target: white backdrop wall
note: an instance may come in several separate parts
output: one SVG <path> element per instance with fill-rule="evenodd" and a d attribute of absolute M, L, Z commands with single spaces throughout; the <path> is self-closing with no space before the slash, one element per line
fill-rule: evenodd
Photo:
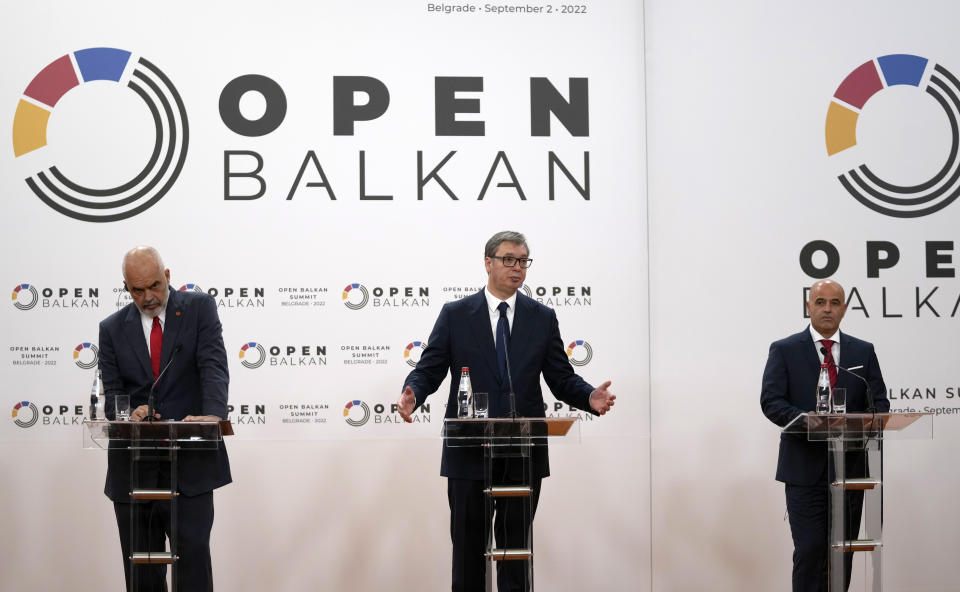
<path fill-rule="evenodd" d="M 543 589 L 650 587 L 649 425 L 645 170 L 641 6 L 626 2 L 590 7 L 587 13 L 542 14 L 434 11 L 428 3 L 174 3 L 155 7 L 108 2 L 86 5 L 47 2 L 8 8 L 0 28 L 5 67 L 1 83 L 13 140 L 0 163 L 5 200 L 0 225 L 13 242 L 0 272 L 13 296 L 0 315 L 4 345 L 1 372 L 10 420 L 0 423 L 4 479 L 0 499 L 10 509 L 0 541 L 4 590 L 121 589 L 120 556 L 111 507 L 102 494 L 104 455 L 80 449 L 80 421 L 92 376 L 98 322 L 125 303 L 118 266 L 123 252 L 135 244 L 155 244 L 171 271 L 173 287 L 208 291 L 218 298 L 231 374 L 231 416 L 238 434 L 228 442 L 235 483 L 217 492 L 213 545 L 217 589 L 343 590 L 442 589 L 449 585 L 449 540 L 444 481 L 438 476 L 442 396 L 409 427 L 389 408 L 420 349 L 443 303 L 484 285 L 482 246 L 490 234 L 509 227 L 527 233 L 535 261 L 525 288 L 559 312 L 562 335 L 589 381 L 612 379 L 620 396 L 614 415 L 583 422 L 580 441 L 558 444 L 537 517 L 537 582 Z M 190 132 L 183 168 L 161 201 L 135 216 L 103 224 L 56 212 L 32 193 L 24 179 L 52 165 L 78 184 L 112 188 L 131 178 L 148 160 L 156 133 L 142 101 L 127 87 L 141 56 L 157 66 L 181 95 Z M 224 123 L 218 105 L 227 83 L 248 73 L 269 77 L 287 99 L 283 124 L 264 136 L 241 136 Z M 381 117 L 356 123 L 353 135 L 334 134 L 333 84 L 341 76 L 375 77 L 388 90 L 390 103 Z M 548 136 L 531 132 L 531 78 L 545 78 L 573 104 L 572 85 L 586 84 L 579 103 L 589 128 L 570 131 L 553 115 Z M 436 134 L 436 77 L 476 77 L 483 85 L 456 97 L 477 102 L 457 119 L 486 122 L 484 136 Z M 111 47 L 133 52 L 119 82 L 84 79 L 83 48 Z M 30 82 L 47 65 L 65 55 L 68 74 L 78 67 L 82 81 L 55 102 Z M 45 143 L 28 134 L 41 126 L 16 111 L 20 100 L 50 113 Z M 255 120 L 278 105 L 253 92 L 239 101 L 244 118 Z M 549 175 L 551 152 L 590 193 L 587 200 L 557 167 L 552 200 Z M 371 413 L 360 428 L 344 421 L 345 405 L 361 400 Z M 254 170 L 256 156 L 260 155 L 264 193 L 259 199 L 224 199 L 259 192 L 259 180 L 224 176 Z M 437 181 L 416 184 L 453 152 L 438 174 L 459 199 L 452 199 Z M 163 127 L 163 149 L 184 125 Z M 363 417 L 359 403 L 346 411 L 351 420 Z M 358 92 L 348 97 L 363 106 L 370 96 Z M 246 151 L 225 165 L 227 151 Z"/>
<path fill-rule="evenodd" d="M 229 444 L 235 483 L 218 491 L 213 545 L 216 586 L 227 589 L 434 590 L 448 586 L 449 548 L 444 481 L 438 477 L 440 397 L 417 425 L 400 426 L 389 408 L 407 370 L 443 302 L 483 285 L 481 245 L 497 229 L 526 231 L 535 261 L 526 286 L 557 308 L 564 340 L 590 343 L 593 357 L 580 371 L 592 382 L 610 378 L 619 397 L 614 414 L 582 424 L 582 440 L 556 445 L 537 521 L 537 583 L 545 590 L 788 590 L 791 546 L 781 486 L 773 480 L 778 432 L 759 412 L 759 382 L 769 342 L 803 328 L 802 289 L 814 280 L 800 265 L 800 251 L 812 240 L 830 241 L 841 257 L 835 275 L 868 311 L 850 309 L 843 328 L 876 344 L 895 409 L 957 410 L 956 279 L 927 273 L 926 242 L 943 241 L 941 268 L 955 268 L 957 204 L 918 219 L 885 216 L 856 203 L 836 177 L 861 161 L 900 185 L 921 182 L 943 164 L 951 140 L 944 113 L 914 86 L 885 88 L 862 107 L 855 149 L 828 156 L 823 131 L 829 100 L 850 71 L 873 58 L 899 53 L 923 56 L 953 72 L 960 68 L 951 3 L 719 3 L 591 1 L 585 14 L 501 14 L 428 12 L 428 3 L 213 3 L 136 7 L 121 3 L 17 5 L 0 24 L 5 67 L 0 83 L 12 131 L 18 100 L 43 66 L 83 47 L 117 47 L 156 63 L 182 96 L 191 131 L 184 168 L 159 203 L 130 219 L 102 224 L 79 221 L 49 209 L 23 181 L 51 163 L 78 181 L 103 188 L 123 182 L 147 160 L 154 134 L 142 104 L 125 88 L 99 80 L 66 92 L 50 117 L 45 149 L 0 158 L 4 200 L 0 225 L 11 240 L 0 273 L 8 288 L 29 284 L 41 295 L 32 309 L 29 287 L 20 289 L 2 310 L 4 406 L 35 403 L 38 422 L 27 429 L 16 424 L 34 416 L 27 404 L 0 423 L 3 523 L 0 551 L 4 590 L 119 590 L 119 552 L 111 508 L 101 493 L 104 458 L 81 448 L 74 407 L 85 400 L 93 351 L 97 322 L 118 307 L 119 258 L 132 244 L 154 243 L 164 255 L 176 287 L 194 285 L 220 298 L 237 434 Z M 887 447 L 885 584 L 892 590 L 955 590 L 960 574 L 952 556 L 957 531 L 956 416 L 944 413 L 935 421 L 935 441 L 903 441 Z M 283 89 L 288 108 L 282 125 L 262 138 L 237 135 L 219 117 L 219 96 L 229 81 L 246 74 L 266 75 Z M 530 134 L 530 78 L 546 77 L 569 99 L 569 78 L 588 80 L 589 134 L 574 136 L 554 116 L 546 138 Z M 356 123 L 354 136 L 333 134 L 334 76 L 372 76 L 389 88 L 390 104 L 381 118 Z M 485 136 L 436 136 L 434 82 L 437 76 L 483 77 L 483 89 L 457 95 L 479 101 L 479 112 L 458 119 L 485 121 Z M 252 151 L 262 156 L 266 194 L 255 200 L 224 200 L 224 151 Z M 559 171 L 554 201 L 548 199 L 548 154 L 551 150 L 583 184 L 583 153 L 589 151 L 591 200 L 585 201 Z M 866 241 L 888 241 L 899 249 L 899 264 L 868 277 Z M 454 150 L 440 174 L 460 199 L 455 202 L 433 181 L 417 200 L 417 151 L 427 174 Z M 411 288 L 417 306 L 377 306 L 375 289 Z M 314 152 L 337 199 L 332 200 L 312 167 L 287 199 L 308 152 Z M 368 404 L 372 417 L 358 429 L 344 422 L 344 405 L 355 399 Z M 527 199 L 520 200 L 504 162 L 499 161 L 483 201 L 477 198 L 499 150 L 504 152 Z M 372 300 L 357 311 L 346 307 L 341 293 L 352 283 L 363 284 Z M 244 115 L 255 120 L 265 106 L 253 92 L 241 101 Z M 390 201 L 360 200 L 360 151 L 365 151 L 365 195 L 391 195 Z M 258 183 L 235 178 L 232 193 L 257 192 Z M 934 289 L 934 313 L 916 303 Z M 238 173 L 255 165 L 249 156 L 231 164 Z M 69 295 L 43 301 L 44 288 Z"/>
<path fill-rule="evenodd" d="M 955 72 L 960 64 L 953 26 L 957 16 L 955 4 L 944 2 L 818 2 L 799 4 L 751 2 L 647 2 L 645 11 L 650 217 L 653 590 L 788 590 L 792 548 L 782 485 L 774 481 L 779 433 L 759 410 L 760 380 L 770 342 L 803 329 L 803 288 L 815 281 L 800 266 L 801 249 L 812 240 L 830 241 L 840 253 L 839 267 L 833 275 L 851 292 L 856 287 L 866 311 L 854 300 L 841 328 L 875 343 L 894 408 L 957 412 L 957 328 L 956 229 L 960 211 L 956 203 L 928 216 L 910 219 L 881 215 L 858 203 L 838 182 L 837 175 L 862 161 L 890 181 L 909 186 L 927 179 L 948 160 L 951 132 L 946 114 L 922 88 L 903 86 L 887 87 L 864 104 L 856 129 L 857 147 L 833 156 L 826 154 L 825 124 L 828 105 L 844 78 L 859 65 L 887 54 L 914 54 Z M 958 431 L 956 414 L 936 417 L 933 440 L 897 442 L 886 446 L 885 590 L 957 590 L 960 573 L 954 554 L 960 517 L 956 507 Z M 887 240 L 900 250 L 899 264 L 868 278 L 866 242 Z M 930 277 L 926 271 L 925 242 L 944 241 L 950 277 Z M 916 303 L 938 286 L 931 301 L 939 316 Z M 887 288 L 887 313 L 903 316 L 884 318 L 883 289 Z M 901 398 L 901 388 L 912 395 L 919 387 L 922 398 Z M 827 258 L 819 253 L 813 264 L 823 267 Z"/>

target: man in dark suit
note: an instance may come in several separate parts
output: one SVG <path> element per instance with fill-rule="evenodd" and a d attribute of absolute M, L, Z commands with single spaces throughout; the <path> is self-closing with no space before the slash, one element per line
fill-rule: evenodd
<path fill-rule="evenodd" d="M 836 366 L 849 368 L 869 383 L 877 412 L 889 412 L 889 402 L 873 344 L 838 331 L 846 309 L 844 289 L 834 280 L 821 280 L 811 286 L 806 308 L 812 324 L 806 330 L 772 343 L 762 380 L 761 405 L 764 414 L 778 426 L 784 427 L 802 413 L 815 409 L 815 394 L 821 366 L 826 361 L 833 386 L 846 389 L 848 412 L 864 412 L 868 406 L 865 382 L 845 371 L 837 371 Z M 781 434 L 776 480 L 785 483 L 786 502 L 794 545 L 792 582 L 794 591 L 827 591 L 829 497 L 828 493 L 828 454 L 825 442 L 809 442 L 804 434 Z M 846 495 L 846 539 L 855 538 L 859 530 L 862 505 L 862 492 L 853 492 Z M 866 468 L 864 454 L 847 454 L 847 475 L 862 473 Z M 845 568 L 845 577 L 848 586 L 852 564 L 848 553 Z"/>
<path fill-rule="evenodd" d="M 545 407 L 540 384 L 541 373 L 554 396 L 574 407 L 602 416 L 614 405 L 615 396 L 608 390 L 609 380 L 595 389 L 574 373 L 564 350 L 555 311 L 519 293 L 531 261 L 524 235 L 514 232 L 499 232 L 488 241 L 485 248 L 486 288 L 461 300 L 444 304 L 417 367 L 407 377 L 398 404 L 400 415 L 409 422 L 412 414 L 449 374 L 451 381 L 445 417 L 457 417 L 457 394 L 461 367 L 469 367 L 473 391 L 489 393 L 489 417 L 505 417 L 510 413 L 511 378 L 518 417 L 545 417 Z M 444 443 L 440 474 L 448 478 L 448 497 L 451 513 L 451 537 L 453 544 L 452 591 L 483 591 L 485 580 L 485 547 L 490 525 L 485 521 L 483 486 L 483 456 L 479 447 L 451 447 Z M 523 534 L 529 527 L 518 502 L 497 502 L 494 526 L 498 546 L 507 547 L 507 541 L 523 540 Z M 504 592 L 529 590 L 525 561 L 501 561 L 497 566 L 498 590 Z M 550 475 L 546 447 L 536 450 L 533 461 L 531 516 L 535 511 L 542 477 Z M 502 468 L 508 476 L 513 467 Z"/>
<path fill-rule="evenodd" d="M 124 285 L 134 302 L 100 322 L 99 362 L 109 410 L 116 396 L 124 393 L 131 397 L 131 421 L 142 421 L 148 416 L 148 396 L 155 383 L 155 418 L 188 421 L 217 421 L 226 418 L 229 376 L 219 317 L 214 299 L 206 294 L 173 291 L 169 286 L 170 270 L 165 268 L 158 252 L 151 247 L 137 247 L 126 254 L 123 260 Z M 213 589 L 209 542 L 214 515 L 212 490 L 232 481 L 226 451 L 221 442 L 215 450 L 184 450 L 178 455 L 176 517 L 179 562 L 177 590 L 209 591 Z M 132 552 L 163 551 L 170 524 L 170 506 L 167 500 L 133 504 L 138 540 L 131 542 L 130 457 L 126 450 L 109 450 L 105 493 L 114 503 L 128 588 L 132 580 L 128 558 Z M 140 460 L 135 474 L 138 489 L 170 489 L 169 463 L 158 460 Z M 166 591 L 164 565 L 147 565 L 136 568 L 137 590 Z"/>

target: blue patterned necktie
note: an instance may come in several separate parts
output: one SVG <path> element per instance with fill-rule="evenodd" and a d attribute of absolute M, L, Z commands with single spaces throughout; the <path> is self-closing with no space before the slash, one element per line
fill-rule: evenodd
<path fill-rule="evenodd" d="M 497 306 L 500 314 L 497 324 L 496 333 L 496 348 L 498 367 L 501 379 L 507 378 L 507 354 L 505 341 L 509 338 L 509 326 L 506 314 L 508 307 L 507 302 L 502 302 Z"/>

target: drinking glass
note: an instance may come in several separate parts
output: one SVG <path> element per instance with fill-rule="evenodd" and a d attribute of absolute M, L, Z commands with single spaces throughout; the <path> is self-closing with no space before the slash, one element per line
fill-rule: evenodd
<path fill-rule="evenodd" d="M 847 395 L 846 388 L 834 388 L 832 391 L 832 407 L 833 413 L 842 414 L 846 412 Z"/>
<path fill-rule="evenodd" d="M 115 419 L 118 421 L 130 421 L 130 399 L 129 395 L 117 395 L 114 397 L 115 409 Z"/>
<path fill-rule="evenodd" d="M 486 392 L 473 392 L 474 400 L 474 417 L 479 418 L 487 418 L 489 406 L 489 394 Z"/>

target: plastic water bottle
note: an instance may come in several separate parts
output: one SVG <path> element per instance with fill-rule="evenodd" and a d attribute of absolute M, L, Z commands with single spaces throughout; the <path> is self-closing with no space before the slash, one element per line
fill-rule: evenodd
<path fill-rule="evenodd" d="M 458 409 L 458 418 L 468 418 L 473 416 L 473 394 L 468 367 L 462 367 L 457 397 Z"/>
<path fill-rule="evenodd" d="M 102 380 L 101 370 L 97 368 L 91 389 L 89 419 L 94 420 L 106 420 L 105 412 L 106 406 L 104 390 Z"/>
<path fill-rule="evenodd" d="M 831 389 L 829 373 L 827 364 L 823 362 L 817 384 L 816 395 L 816 413 L 821 414 L 830 413 Z"/>

